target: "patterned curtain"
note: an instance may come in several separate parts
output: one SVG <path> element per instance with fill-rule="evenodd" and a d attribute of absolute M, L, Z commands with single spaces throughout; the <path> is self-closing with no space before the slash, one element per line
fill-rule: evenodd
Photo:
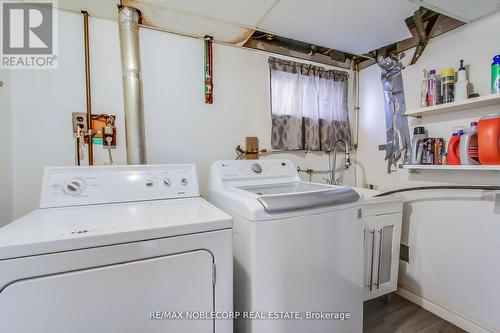
<path fill-rule="evenodd" d="M 287 150 L 331 150 L 333 143 L 339 139 L 343 139 L 349 146 L 351 142 L 351 133 L 348 115 L 348 72 L 329 70 L 322 67 L 270 57 L 269 61 L 271 81 L 271 98 L 272 130 L 271 143 L 273 148 Z"/>

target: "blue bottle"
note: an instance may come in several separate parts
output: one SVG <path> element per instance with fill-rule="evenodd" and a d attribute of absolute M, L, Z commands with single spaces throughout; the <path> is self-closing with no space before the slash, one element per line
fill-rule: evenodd
<path fill-rule="evenodd" d="M 493 59 L 492 68 L 492 77 L 491 75 L 492 83 L 492 94 L 500 93 L 500 55 L 496 55 Z"/>

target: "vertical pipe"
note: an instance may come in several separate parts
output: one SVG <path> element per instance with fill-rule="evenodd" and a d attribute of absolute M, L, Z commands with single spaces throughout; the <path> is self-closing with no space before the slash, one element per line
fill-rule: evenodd
<path fill-rule="evenodd" d="M 355 118 L 355 122 L 354 145 L 353 145 L 356 149 L 356 153 L 355 158 L 357 162 L 358 155 L 359 135 L 360 108 L 359 101 L 359 87 L 360 79 L 359 75 L 360 73 L 359 66 L 359 62 L 356 58 L 352 60 L 351 69 L 353 73 L 353 81 L 352 97 L 353 109 Z M 354 167 L 354 181 L 356 186 L 361 186 L 358 183 L 358 167 L 356 164 Z"/>
<path fill-rule="evenodd" d="M 80 148 L 80 139 L 78 136 L 76 139 L 76 165 L 79 166 L 81 165 L 81 161 Z"/>
<path fill-rule="evenodd" d="M 86 101 L 87 123 L 88 129 L 87 133 L 88 147 L 88 164 L 93 166 L 93 143 L 92 136 L 93 138 L 92 115 L 91 85 L 90 69 L 89 32 L 89 16 L 87 11 L 82 11 L 84 24 L 84 39 L 85 61 L 86 90 Z"/>
<path fill-rule="evenodd" d="M 139 39 L 139 25 L 140 13 L 137 9 L 130 7 L 123 6 L 119 8 L 119 26 L 122 68 L 122 74 L 125 116 L 126 137 L 127 159 L 127 164 L 147 164 L 143 108 L 142 95 L 142 84 L 140 58 Z"/>
<path fill-rule="evenodd" d="M 359 63 L 357 59 L 353 59 L 351 65 L 351 69 L 353 76 L 352 84 L 353 86 L 351 90 L 352 95 L 351 96 L 351 102 L 353 106 L 353 114 L 355 118 L 355 129 L 353 146 L 357 148 L 358 142 L 359 134 Z"/>

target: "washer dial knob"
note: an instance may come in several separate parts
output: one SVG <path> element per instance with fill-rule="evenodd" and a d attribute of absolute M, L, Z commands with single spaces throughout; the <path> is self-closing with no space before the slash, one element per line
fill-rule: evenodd
<path fill-rule="evenodd" d="M 259 163 L 254 163 L 251 165 L 251 169 L 254 173 L 258 174 L 262 173 L 262 168 Z"/>

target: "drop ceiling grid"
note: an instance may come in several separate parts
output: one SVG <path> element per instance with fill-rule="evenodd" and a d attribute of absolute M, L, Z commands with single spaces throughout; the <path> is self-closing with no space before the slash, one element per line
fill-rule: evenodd
<path fill-rule="evenodd" d="M 412 16 L 414 11 L 419 7 L 417 3 L 407 0 L 359 0 L 355 1 L 349 0 L 280 0 L 264 18 L 258 28 L 291 38 L 309 42 L 328 47 L 358 54 L 362 54 L 399 40 L 411 37 L 404 21 L 407 17 Z"/>
<path fill-rule="evenodd" d="M 432 9 L 436 11 L 455 18 L 465 22 L 474 20 L 493 12 L 500 10 L 500 0 L 473 0 L 475 1 L 467 0 L 414 0 L 421 5 Z"/>
<path fill-rule="evenodd" d="M 404 22 L 405 18 L 411 16 L 418 7 L 418 1 L 401 0 L 241 0 L 123 0 L 124 5 L 133 5 L 143 11 L 146 24 L 162 29 L 200 36 L 208 34 L 221 41 L 241 45 L 250 35 L 255 28 L 286 37 L 356 54 L 361 54 L 411 36 Z M 116 19 L 116 5 L 119 0 L 59 0 L 60 6 L 73 9 L 89 9 L 91 16 Z"/>
<path fill-rule="evenodd" d="M 153 5 L 182 11 L 189 13 L 195 16 L 201 16 L 219 19 L 231 23 L 236 23 L 246 27 L 256 27 L 260 20 L 268 11 L 272 7 L 276 0 L 245 0 L 243 1 L 237 0 L 153 0 L 141 0 L 137 1 Z"/>

